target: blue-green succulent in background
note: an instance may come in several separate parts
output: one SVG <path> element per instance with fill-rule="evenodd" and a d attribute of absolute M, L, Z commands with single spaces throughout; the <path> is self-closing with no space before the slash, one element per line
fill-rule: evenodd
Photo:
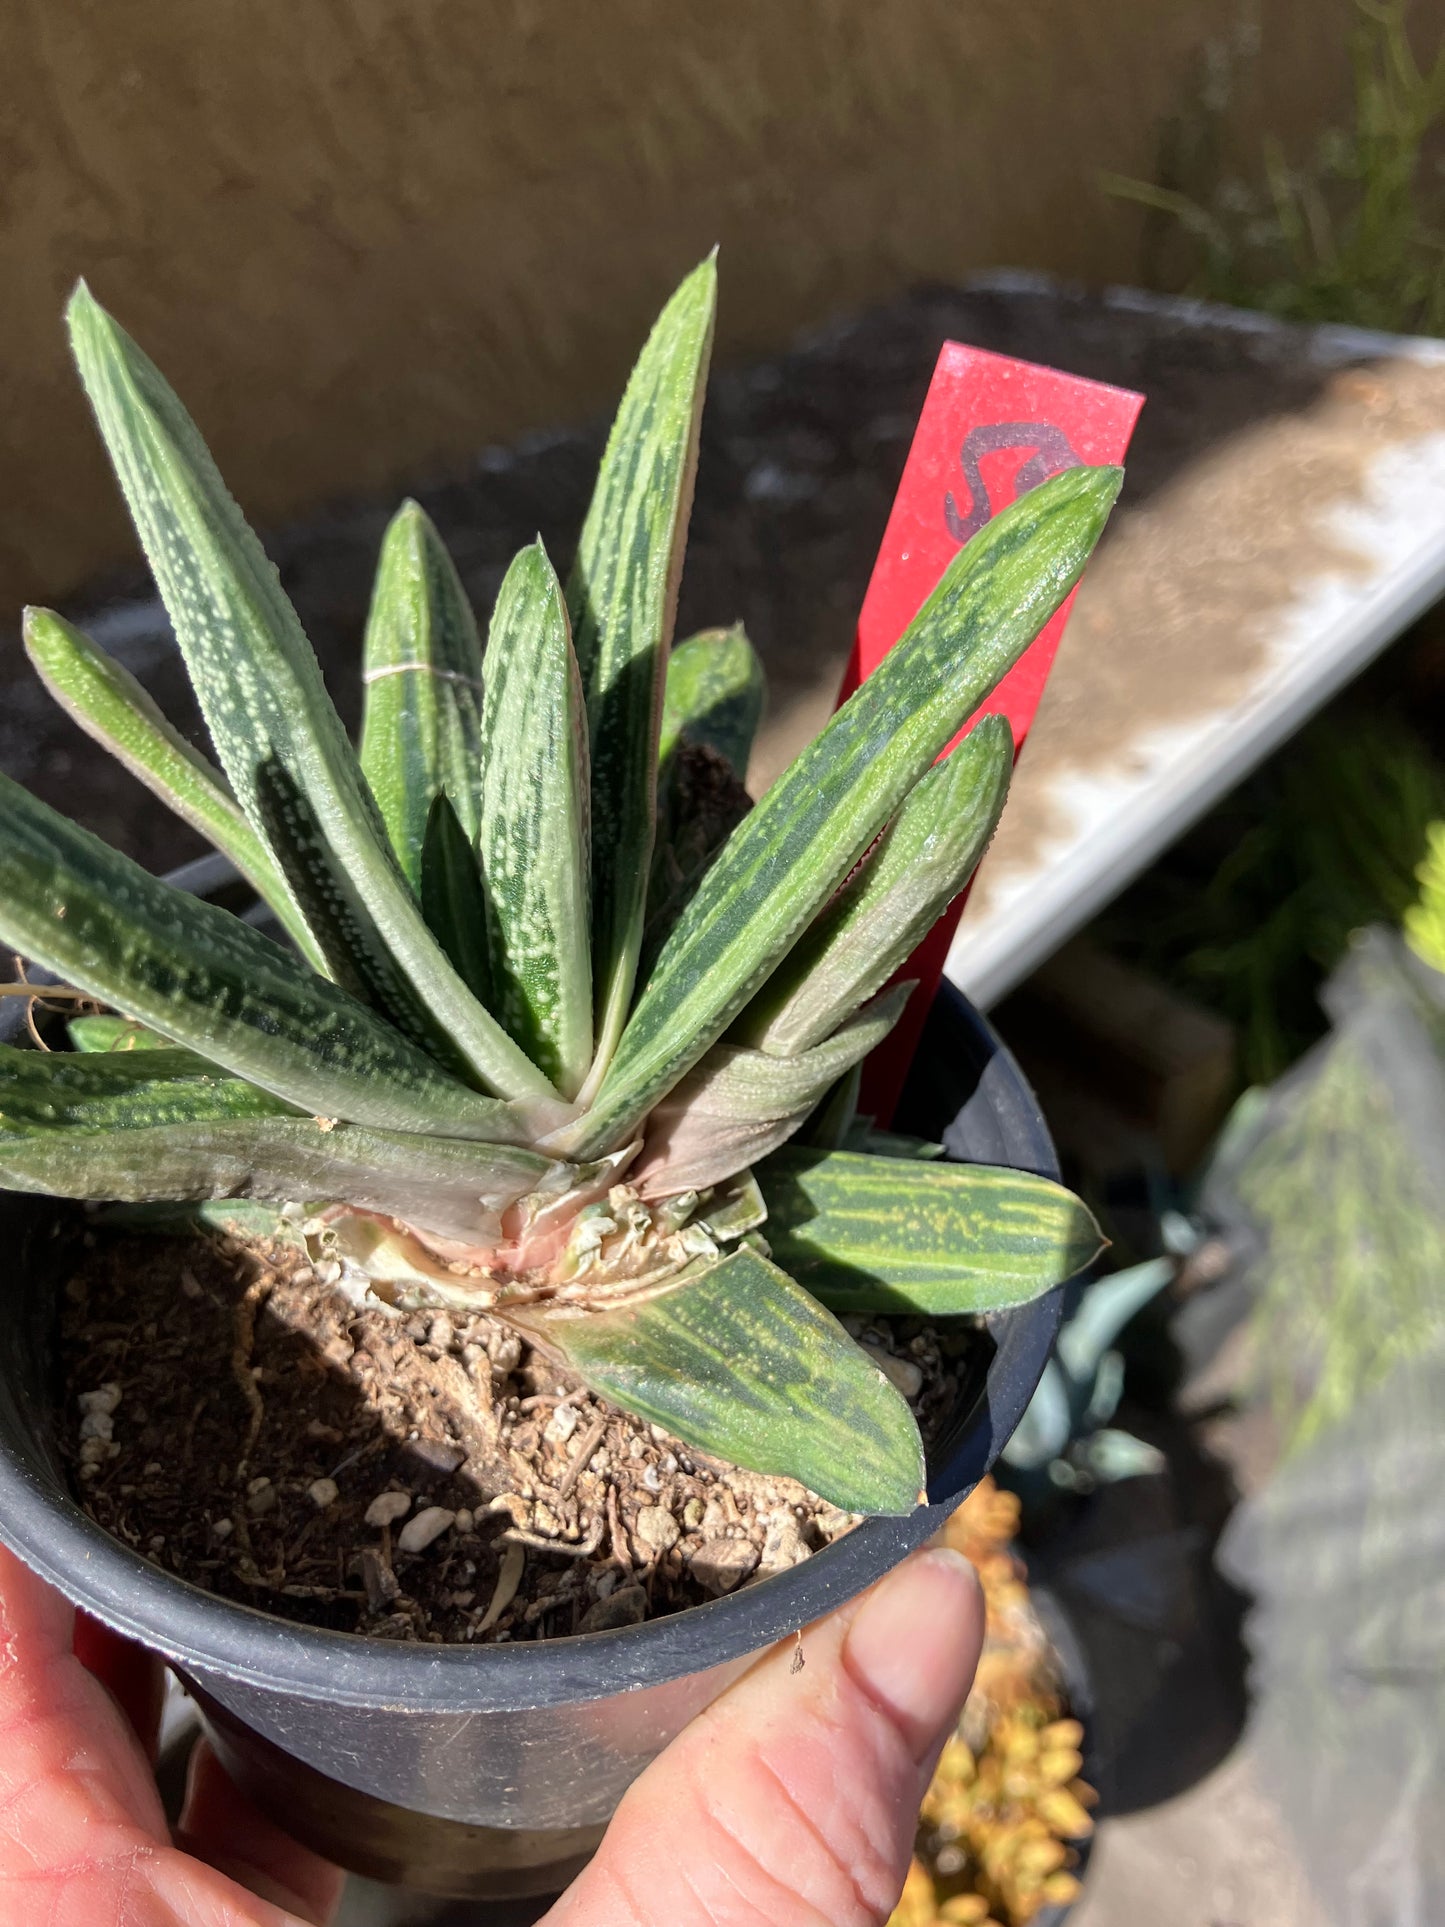
<path fill-rule="evenodd" d="M 1027 1501 L 1038 1503 L 1052 1490 L 1078 1491 L 1160 1471 L 1165 1461 L 1157 1448 L 1110 1424 L 1124 1390 L 1124 1359 L 1115 1344 L 1132 1318 L 1172 1282 L 1177 1272 L 1176 1258 L 1166 1254 L 1085 1284 L 1075 1312 L 1066 1319 L 1034 1397 L 1004 1450 L 1000 1476 Z"/>

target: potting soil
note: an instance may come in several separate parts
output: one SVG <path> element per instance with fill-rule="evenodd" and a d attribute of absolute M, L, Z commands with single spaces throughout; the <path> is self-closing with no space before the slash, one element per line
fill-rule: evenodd
<path fill-rule="evenodd" d="M 106 1233 L 93 1238 L 67 1293 L 63 1324 L 64 1446 L 80 1502 L 99 1524 L 152 1562 L 213 1592 L 311 1625 L 410 1641 L 523 1641 L 630 1625 L 714 1598 L 806 1559 L 856 1522 L 791 1480 L 751 1474 L 712 1460 L 596 1398 L 497 1319 L 365 1309 L 319 1277 L 297 1249 L 222 1238 L 163 1239 Z M 979 1341 L 964 1327 L 941 1339 L 917 1321 L 893 1320 L 861 1330 L 906 1394 L 926 1431 L 952 1407 L 961 1357 Z"/>

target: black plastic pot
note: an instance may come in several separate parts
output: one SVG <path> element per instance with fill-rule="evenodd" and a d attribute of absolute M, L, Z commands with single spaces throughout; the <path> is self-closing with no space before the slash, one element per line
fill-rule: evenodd
<path fill-rule="evenodd" d="M 996 1458 L 1033 1393 L 1060 1319 L 1059 1293 L 990 1321 L 993 1349 L 928 1460 L 929 1505 L 904 1518 L 874 1518 L 797 1568 L 685 1613 L 614 1632 L 515 1646 L 412 1646 L 303 1627 L 207 1594 L 151 1564 L 94 1526 L 71 1497 L 56 1441 L 56 1312 L 81 1217 L 53 1201 L 0 1194 L 0 1234 L 11 1253 L 7 1342 L 0 1365 L 0 1537 L 30 1565 L 95 1618 L 165 1656 L 197 1698 L 217 1749 L 238 1784 L 295 1836 L 354 1871 L 433 1893 L 501 1897 L 557 1892 L 588 1858 L 625 1787 L 677 1731 L 768 1645 L 862 1590 L 932 1534 Z M 1031 1091 L 986 1021 L 946 986 L 932 1011 L 903 1115 L 909 1127 L 944 1136 L 951 1156 L 1057 1174 L 1052 1145 Z"/>

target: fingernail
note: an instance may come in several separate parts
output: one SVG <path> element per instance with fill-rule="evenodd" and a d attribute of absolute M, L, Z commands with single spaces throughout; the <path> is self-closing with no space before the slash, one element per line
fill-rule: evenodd
<path fill-rule="evenodd" d="M 886 1709 L 904 1734 L 916 1761 L 925 1760 L 957 1717 L 976 1668 L 981 1639 L 982 1611 L 978 1582 L 970 1564 L 953 1550 L 936 1546 L 909 1559 L 865 1597 L 846 1635 L 842 1656 L 848 1673 L 867 1695 Z"/>

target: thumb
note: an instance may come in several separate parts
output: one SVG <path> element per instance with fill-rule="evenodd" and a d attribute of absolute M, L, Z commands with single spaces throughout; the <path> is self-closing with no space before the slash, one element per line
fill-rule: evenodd
<path fill-rule="evenodd" d="M 774 1649 L 673 1742 L 626 1794 L 594 1861 L 547 1915 L 543 1927 L 793 1927 L 882 1927 L 896 1903 L 908 1863 L 921 1799 L 943 1742 L 956 1720 L 977 1663 L 982 1637 L 982 1604 L 972 1567 L 953 1551 L 935 1547 L 916 1555 L 858 1599 L 805 1632 L 799 1671 L 792 1641 Z"/>

